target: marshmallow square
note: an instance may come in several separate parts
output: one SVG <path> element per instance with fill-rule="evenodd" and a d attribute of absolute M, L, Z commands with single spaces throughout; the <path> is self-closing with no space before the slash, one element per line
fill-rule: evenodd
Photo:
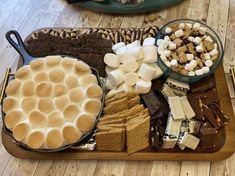
<path fill-rule="evenodd" d="M 145 46 L 147 47 L 143 47 L 144 61 L 144 62 L 148 63 L 152 63 L 157 62 L 157 47 L 155 46 Z"/>

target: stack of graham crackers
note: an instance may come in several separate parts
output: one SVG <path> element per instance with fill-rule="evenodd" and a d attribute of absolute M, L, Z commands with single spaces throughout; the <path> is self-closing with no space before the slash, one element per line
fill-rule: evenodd
<path fill-rule="evenodd" d="M 149 111 L 144 106 L 140 104 L 140 98 L 138 94 L 134 92 L 123 92 L 112 95 L 107 97 L 105 101 L 104 115 L 100 120 L 97 126 L 96 141 L 98 150 L 115 151 L 120 151 L 124 150 L 125 146 L 127 146 L 127 150 L 129 154 L 143 149 L 149 147 L 149 136 L 150 120 Z"/>

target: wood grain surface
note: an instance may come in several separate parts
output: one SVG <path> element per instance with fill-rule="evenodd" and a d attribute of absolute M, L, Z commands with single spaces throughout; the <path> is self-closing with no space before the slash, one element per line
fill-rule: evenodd
<path fill-rule="evenodd" d="M 198 19 L 204 21 L 218 32 L 222 40 L 225 47 L 225 53 L 224 64 L 226 72 L 226 76 L 232 102 L 235 111 L 235 102 L 234 91 L 228 70 L 230 66 L 235 65 L 235 0 L 186 0 L 181 4 L 164 10 L 141 15 L 117 16 L 88 11 L 80 8 L 76 5 L 68 5 L 65 0 L 39 0 L 0 0 L 0 58 L 0 80 L 2 80 L 4 71 L 7 67 L 16 68 L 18 56 L 16 52 L 12 49 L 4 38 L 5 32 L 11 29 L 15 29 L 19 31 L 24 38 L 33 30 L 43 27 L 61 26 L 66 27 L 72 27 L 76 26 L 81 27 L 140 27 L 149 24 L 156 24 L 160 26 L 168 21 L 179 18 L 189 18 Z M 0 141 L 0 175 L 11 175 L 23 176 L 32 175 L 56 175 L 87 175 L 129 175 L 178 176 L 233 176 L 235 171 L 235 154 L 223 161 L 213 162 L 174 162 L 156 161 L 152 162 L 120 161 L 67 161 L 59 160 L 49 161 L 23 160 L 17 159 L 8 154 Z M 149 22 L 148 15 L 156 15 L 156 21 Z"/>

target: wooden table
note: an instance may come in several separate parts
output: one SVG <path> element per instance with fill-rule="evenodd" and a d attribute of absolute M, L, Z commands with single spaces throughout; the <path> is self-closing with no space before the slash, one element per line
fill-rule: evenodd
<path fill-rule="evenodd" d="M 224 66 L 229 87 L 232 102 L 235 111 L 235 94 L 230 77 L 228 73 L 229 65 L 235 65 L 235 0 L 186 0 L 180 5 L 161 11 L 148 14 L 128 16 L 116 16 L 93 12 L 82 9 L 75 5 L 68 5 L 65 0 L 6 0 L 0 0 L 0 58 L 0 82 L 3 78 L 4 71 L 8 66 L 15 70 L 18 56 L 16 52 L 12 49 L 4 38 L 5 32 L 11 29 L 17 29 L 24 38 L 32 31 L 38 28 L 45 27 L 59 26 L 70 27 L 128 27 L 141 27 L 150 24 L 156 24 L 160 26 L 169 21 L 178 18 L 190 18 L 202 20 L 216 30 L 225 45 L 225 53 Z M 62 175 L 66 175 L 70 176 L 75 175 L 128 175 L 179 176 L 224 176 L 233 176 L 235 171 L 235 155 L 224 161 L 214 162 L 163 162 L 157 161 L 153 162 L 117 161 L 54 161 L 21 160 L 8 155 L 0 140 L 0 174 L 7 176 L 12 175 L 17 175 L 21 176 L 30 175 L 54 175 L 58 176 Z M 147 15 L 156 15 L 156 21 L 149 22 Z"/>

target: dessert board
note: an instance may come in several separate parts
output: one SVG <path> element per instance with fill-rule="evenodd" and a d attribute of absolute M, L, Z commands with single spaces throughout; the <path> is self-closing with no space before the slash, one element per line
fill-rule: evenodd
<path fill-rule="evenodd" d="M 142 4 L 136 5 L 121 5 L 116 1 L 118 0 L 107 0 L 104 2 L 96 2 L 92 1 L 84 2 L 78 2 L 79 6 L 92 10 L 97 11 L 108 13 L 123 14 L 143 13 L 146 12 L 157 10 L 176 4 L 182 1 L 183 0 L 157 0 L 159 1 L 153 0 L 144 0 L 146 1 Z M 75 1 L 70 1 L 73 2 L 77 2 Z"/>
<path fill-rule="evenodd" d="M 47 153 L 45 154 L 23 149 L 14 143 L 10 137 L 3 132 L 2 134 L 3 144 L 8 152 L 14 156 L 21 158 L 40 159 L 93 159 L 132 160 L 222 160 L 232 155 L 234 151 L 235 141 L 235 133 L 233 129 L 235 128 L 234 116 L 227 86 L 224 71 L 221 63 L 215 73 L 217 91 L 220 101 L 221 108 L 226 115 L 231 119 L 226 127 L 221 129 L 218 134 L 218 140 L 215 148 L 211 150 L 195 150 L 197 151 L 187 150 L 183 151 L 175 149 L 167 150 L 158 150 L 150 148 L 129 155 L 126 151 L 118 152 L 88 151 L 83 151 L 75 149 L 68 149 L 64 151 L 53 153 Z M 70 31 L 81 32 L 88 34 L 93 30 L 91 29 L 48 29 L 39 29 L 38 31 L 34 31 L 25 41 L 27 49 L 32 55 L 36 56 L 52 54 L 59 54 L 56 52 L 64 52 L 64 47 L 60 42 L 67 42 L 69 38 L 76 36 Z M 123 40 L 122 36 L 116 36 L 120 33 L 114 32 L 122 29 L 92 29 L 97 31 L 101 30 L 105 35 L 105 31 L 113 31 L 113 38 L 110 37 L 111 41 L 123 41 L 130 43 L 136 39 L 142 40 L 144 31 L 150 32 L 149 36 L 155 37 L 157 28 L 149 28 L 142 29 L 142 35 L 138 35 L 138 31 L 141 31 L 140 29 L 125 29 L 131 31 L 134 37 L 127 37 Z M 54 36 L 62 36 L 63 40 L 59 41 L 56 46 L 58 50 L 53 52 L 49 50 L 46 43 L 51 40 L 43 40 L 43 34 L 53 33 Z M 102 45 L 102 52 L 94 51 L 96 55 L 91 55 L 90 57 L 96 56 L 101 57 L 99 56 L 105 53 L 110 52 L 108 48 L 103 47 L 104 43 L 97 43 L 98 47 Z M 42 48 L 38 47 L 41 43 L 39 42 L 43 42 Z M 83 57 L 88 57 L 85 53 Z M 19 67 L 23 64 L 19 62 Z M 33 40 L 36 36 L 37 40 Z M 71 53 L 76 52 L 71 50 Z M 98 62 L 96 63 L 101 67 Z"/>

